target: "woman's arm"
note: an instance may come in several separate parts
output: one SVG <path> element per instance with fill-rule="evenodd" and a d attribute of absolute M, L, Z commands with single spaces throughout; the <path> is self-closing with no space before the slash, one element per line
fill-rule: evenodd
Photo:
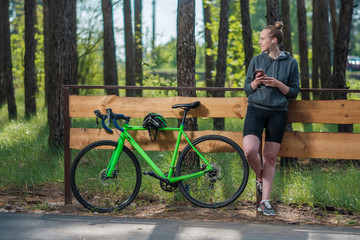
<path fill-rule="evenodd" d="M 270 87 L 276 87 L 280 90 L 282 94 L 284 94 L 287 98 L 294 99 L 296 98 L 300 90 L 299 83 L 299 72 L 297 62 L 298 61 L 294 60 L 290 72 L 289 82 L 288 85 L 287 85 L 280 81 L 272 77 L 268 77 L 263 80 L 262 83 Z"/>

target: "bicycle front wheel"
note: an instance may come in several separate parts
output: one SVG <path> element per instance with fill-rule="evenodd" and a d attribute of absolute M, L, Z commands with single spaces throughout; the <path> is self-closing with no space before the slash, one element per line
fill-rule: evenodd
<path fill-rule="evenodd" d="M 249 169 L 248 164 L 242 150 L 239 145 L 227 137 L 216 135 L 207 135 L 194 140 L 192 144 L 211 165 L 214 170 L 207 173 L 203 176 L 180 181 L 178 185 L 182 193 L 189 201 L 198 206 L 209 208 L 218 208 L 223 207 L 235 201 L 241 194 L 244 190 L 248 181 Z M 201 160 L 199 156 L 189 144 L 181 153 L 176 168 L 176 176 L 182 176 L 205 170 L 206 166 L 205 162 Z"/>
<path fill-rule="evenodd" d="M 73 163 L 70 175 L 70 184 L 74 195 L 79 202 L 86 208 L 95 212 L 110 212 L 116 209 L 123 209 L 133 201 L 139 191 L 141 183 L 141 171 L 139 163 L 136 157 L 131 150 L 124 146 L 123 150 L 116 164 L 111 179 L 106 177 L 107 171 L 107 167 L 110 161 L 112 155 L 118 143 L 113 141 L 99 141 L 88 145 L 78 153 Z"/>

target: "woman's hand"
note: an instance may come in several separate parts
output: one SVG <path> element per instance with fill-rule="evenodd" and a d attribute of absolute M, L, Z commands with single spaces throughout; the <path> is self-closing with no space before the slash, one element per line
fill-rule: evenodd
<path fill-rule="evenodd" d="M 266 77 L 266 75 L 260 72 L 258 72 L 255 77 L 255 79 L 251 82 L 251 86 L 253 90 L 256 90 L 259 86 L 259 85 L 263 83 L 263 82 Z"/>
<path fill-rule="evenodd" d="M 262 84 L 263 84 L 270 87 L 278 87 L 281 82 L 276 79 L 273 77 L 266 77 L 262 80 Z"/>
<path fill-rule="evenodd" d="M 269 87 L 274 87 L 278 88 L 285 96 L 289 91 L 289 87 L 280 81 L 272 77 L 266 77 L 262 80 L 262 84 L 263 84 Z"/>

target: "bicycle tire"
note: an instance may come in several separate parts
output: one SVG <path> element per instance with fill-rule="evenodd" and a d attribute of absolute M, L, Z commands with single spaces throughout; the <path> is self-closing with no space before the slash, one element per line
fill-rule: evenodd
<path fill-rule="evenodd" d="M 94 212 L 98 212 L 105 213 L 122 209 L 129 205 L 138 194 L 141 184 L 141 169 L 138 160 L 132 151 L 124 145 L 123 151 L 118 160 L 114 173 L 113 178 L 105 179 L 104 176 L 114 150 L 119 143 L 105 140 L 92 143 L 83 148 L 76 156 L 72 165 L 70 176 L 70 184 L 74 195 L 81 205 Z"/>
<path fill-rule="evenodd" d="M 244 190 L 247 184 L 249 172 L 249 167 L 243 152 L 239 145 L 230 139 L 226 137 L 218 135 L 207 135 L 195 139 L 192 143 L 195 148 L 198 149 L 205 158 L 213 166 L 214 171 L 206 173 L 204 176 L 180 181 L 178 186 L 182 194 L 192 203 L 200 207 L 209 208 L 221 208 L 235 201 L 241 194 Z M 176 166 L 176 176 L 181 176 L 197 172 L 205 169 L 206 165 L 195 152 L 190 145 L 187 145 L 181 153 Z M 200 163 L 204 165 L 202 167 Z"/>

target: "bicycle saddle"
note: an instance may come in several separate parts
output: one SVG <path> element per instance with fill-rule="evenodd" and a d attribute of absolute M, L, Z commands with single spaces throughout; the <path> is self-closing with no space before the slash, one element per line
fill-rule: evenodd
<path fill-rule="evenodd" d="M 196 101 L 196 102 L 185 104 L 181 104 L 173 105 L 172 108 L 196 108 L 200 105 L 200 101 Z"/>

